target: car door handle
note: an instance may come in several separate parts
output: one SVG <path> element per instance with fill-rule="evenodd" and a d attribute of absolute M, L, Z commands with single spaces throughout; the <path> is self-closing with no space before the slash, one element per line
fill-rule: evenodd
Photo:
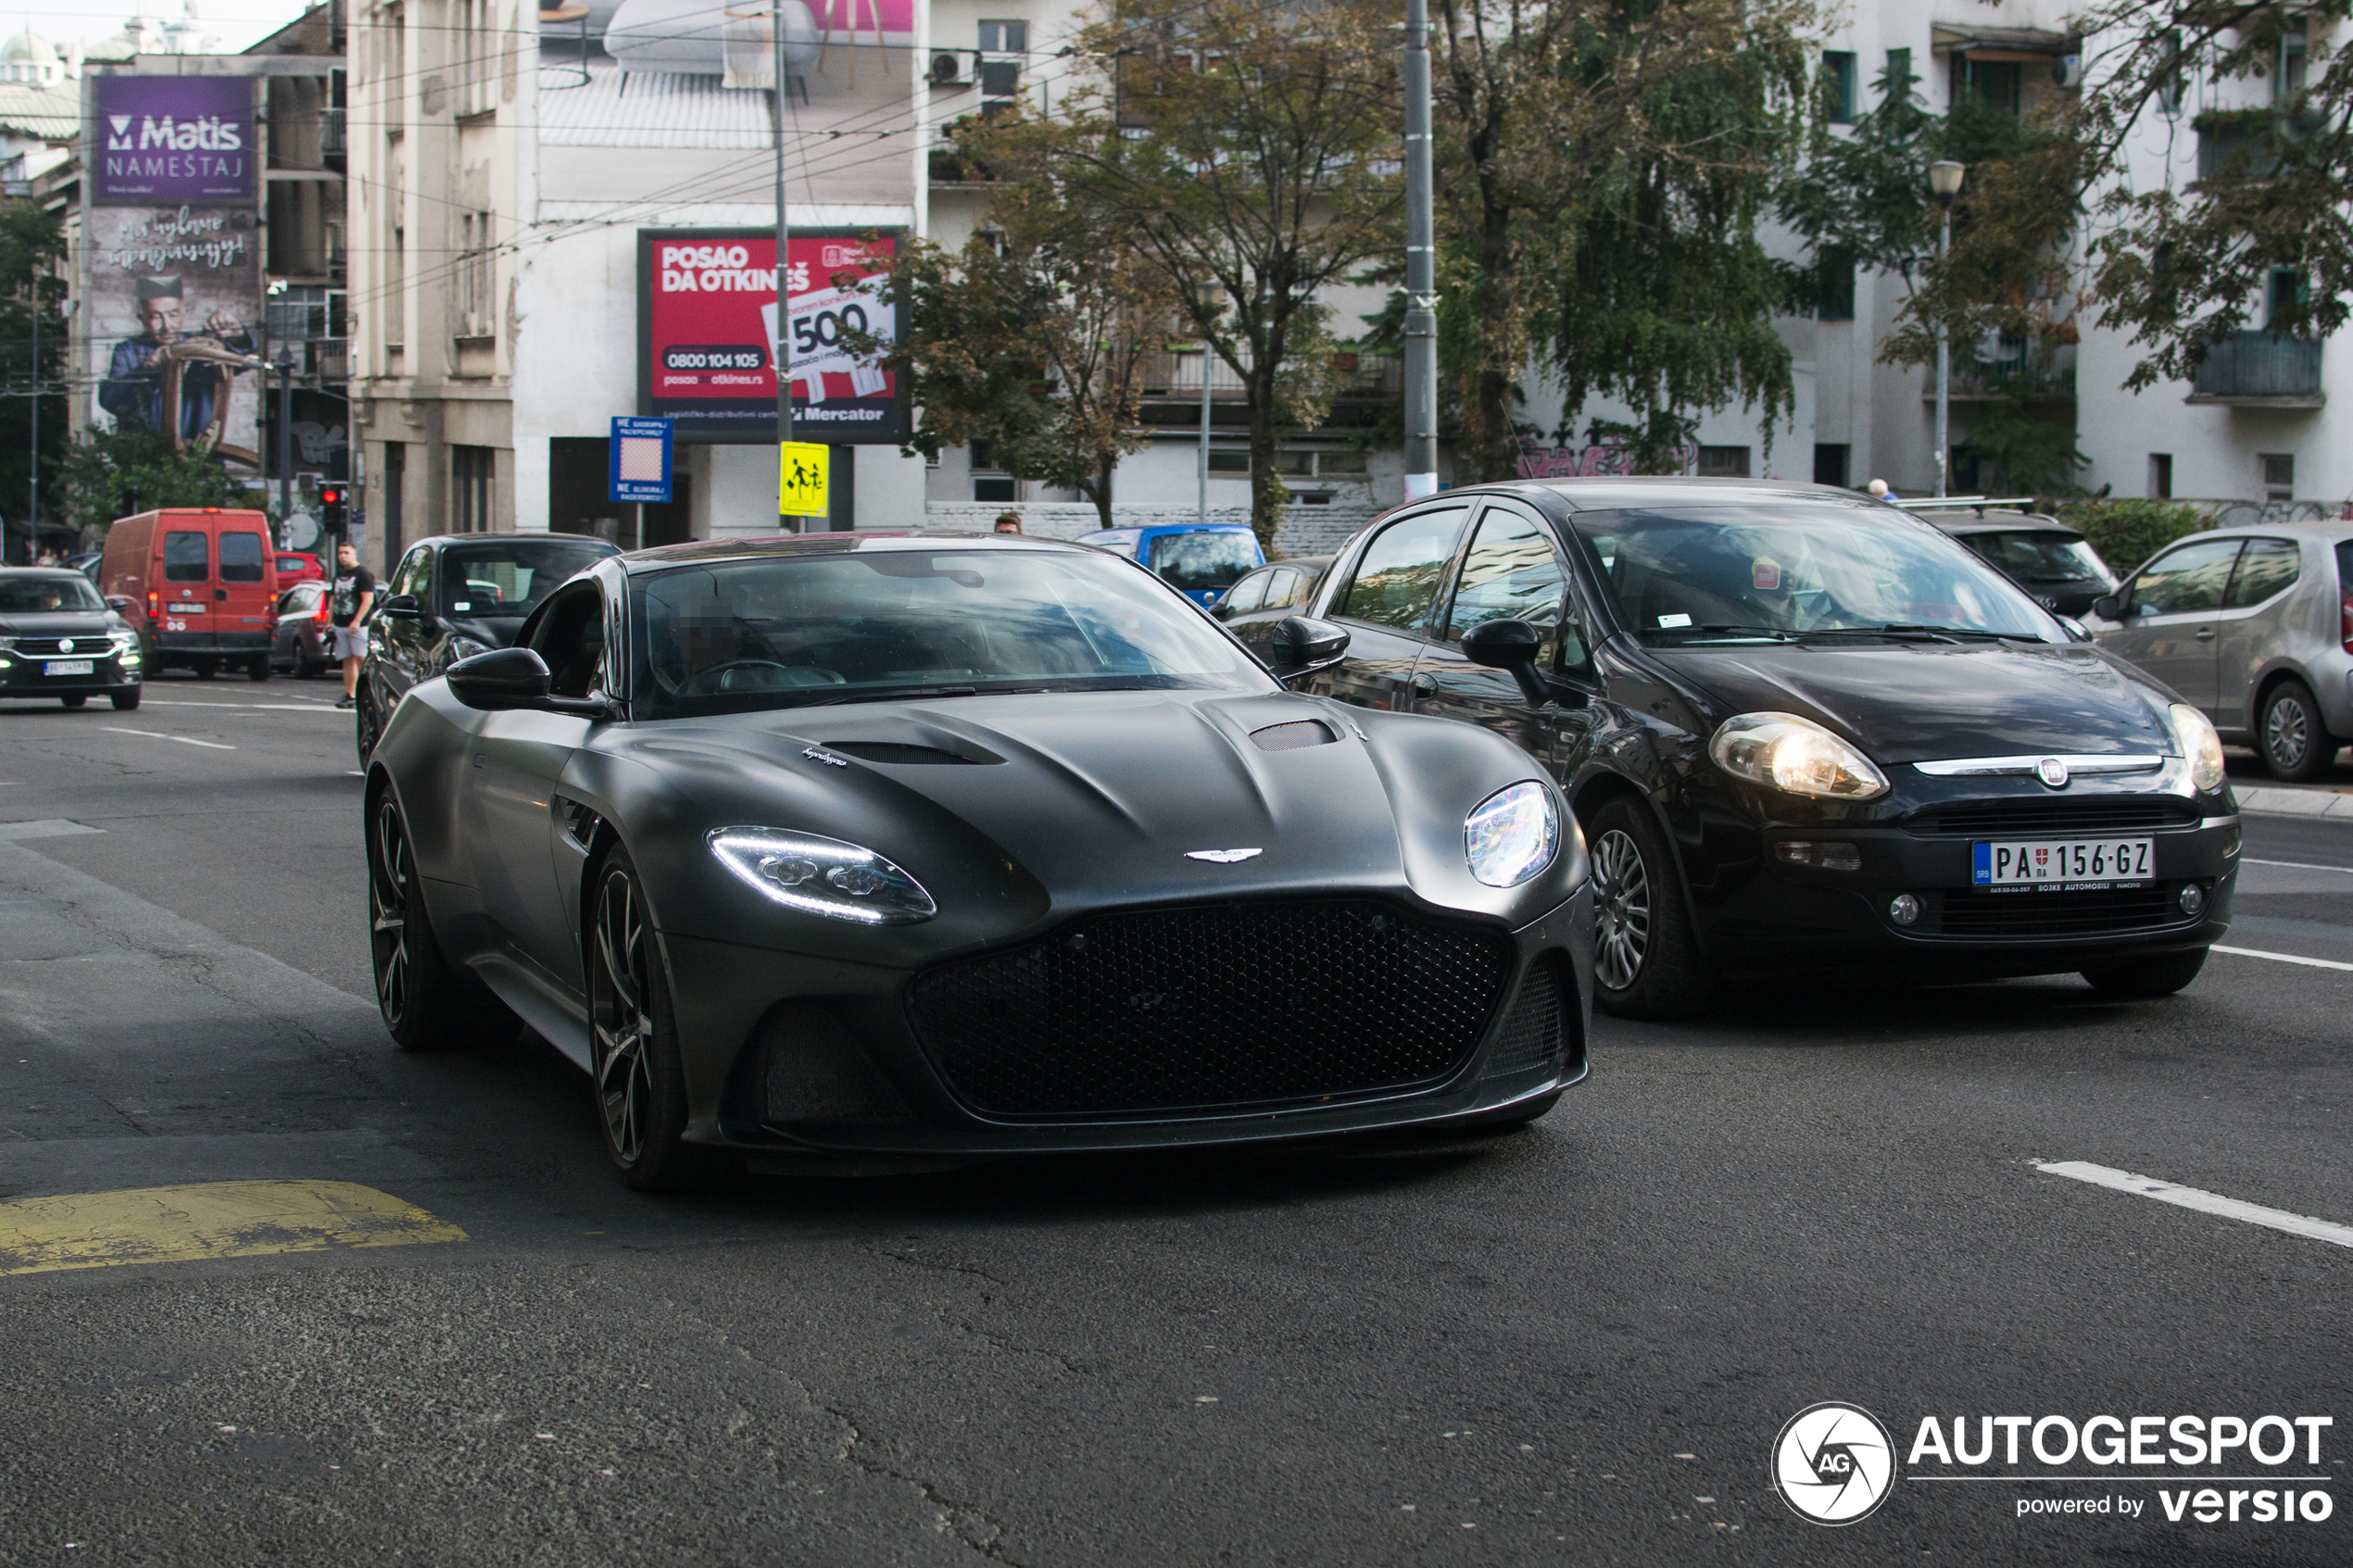
<path fill-rule="evenodd" d="M 2211 627 L 2208 628 L 2200 628 L 2195 634 L 2196 640 L 2205 642 L 2213 640 L 2217 634 Z"/>
<path fill-rule="evenodd" d="M 226 600 L 230 596 L 225 588 L 216 588 L 215 595 L 216 600 Z"/>

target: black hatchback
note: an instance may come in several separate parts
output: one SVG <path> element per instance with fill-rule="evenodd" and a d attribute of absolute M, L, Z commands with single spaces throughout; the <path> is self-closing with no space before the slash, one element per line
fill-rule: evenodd
<path fill-rule="evenodd" d="M 2190 982 L 2226 929 L 2241 833 L 2213 725 L 2173 693 L 2076 635 L 2003 574 L 1928 522 L 1838 489 L 1740 481 L 1591 479 L 1459 489 L 1380 517 L 1338 553 L 1312 609 L 1350 632 L 1348 658 L 1308 687 L 1370 707 L 1449 716 L 1504 733 L 1541 760 L 1570 797 L 1593 855 L 1598 929 L 1597 1000 L 1629 1017 L 1667 1018 L 1696 1010 L 1726 973 L 1849 969 L 1949 979 L 2077 972 L 2111 997 L 2170 995 Z"/>

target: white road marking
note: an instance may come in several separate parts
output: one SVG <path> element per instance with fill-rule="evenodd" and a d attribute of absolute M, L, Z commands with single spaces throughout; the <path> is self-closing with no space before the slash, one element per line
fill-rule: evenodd
<path fill-rule="evenodd" d="M 107 831 L 62 819 L 47 819 L 22 822 L 0 822 L 0 841 L 10 841 L 83 834 L 102 834 Z"/>
<path fill-rule="evenodd" d="M 206 741 L 180 735 L 114 726 L 98 726 L 107 732 L 166 739 L 198 746 L 216 749 L 237 749 L 233 745 Z"/>
<path fill-rule="evenodd" d="M 2229 946 L 2216 945 L 2210 950 L 2215 952 L 2336 971 L 2353 972 L 2353 963 L 2251 949 Z"/>
<path fill-rule="evenodd" d="M 144 698 L 142 707 L 170 706 L 243 710 L 292 711 L 318 714 L 331 714 L 335 711 L 332 705 L 277 704 L 206 702 L 173 699 Z"/>
<path fill-rule="evenodd" d="M 2245 863 L 2293 869 L 2333 872 L 2353 876 L 2353 867 L 2345 867 L 2314 863 L 2289 862 L 2246 858 Z"/>
<path fill-rule="evenodd" d="M 2353 1248 L 2353 1226 L 2251 1203 L 2087 1161 L 2030 1161 L 2039 1171 L 2208 1213 L 2264 1226 Z"/>

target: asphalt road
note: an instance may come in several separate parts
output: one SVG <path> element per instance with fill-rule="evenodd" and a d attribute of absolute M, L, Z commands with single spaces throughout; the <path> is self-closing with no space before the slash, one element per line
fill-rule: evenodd
<path fill-rule="evenodd" d="M 1592 1079 L 1529 1132 L 1441 1148 L 1034 1161 L 888 1181 L 755 1179 L 692 1198 L 634 1198 L 605 1173 L 584 1080 L 532 1036 L 466 1055 L 396 1055 L 370 1000 L 351 727 L 326 684 L 161 681 L 139 711 L 0 710 L 0 1213 L 97 1214 L 102 1199 L 41 1200 L 206 1182 L 356 1183 L 425 1211 L 413 1243 L 34 1272 L 0 1278 L 0 1562 L 952 1563 L 1828 1562 L 2342 1564 L 2353 1560 L 2353 1247 L 2043 1173 L 2032 1161 L 2082 1161 L 2352 1225 L 2353 827 L 2249 817 L 2236 947 L 2341 967 L 2221 954 L 2178 999 L 2107 1006 L 2071 978 L 1928 990 L 1758 985 L 1689 1027 L 1602 1024 Z M 1801 1521 L 1771 1490 L 1770 1455 L 1785 1421 L 1824 1399 L 1868 1407 L 1908 1452 L 1923 1418 L 2321 1415 L 2319 1463 L 2103 1471 L 1908 1464 L 1879 1512 L 1835 1531 Z M 2163 1517 L 2198 1475 L 2307 1476 L 2334 1516 L 2291 1524 Z M 2020 1517 L 2022 1502 L 2072 1498 L 2109 1512 Z"/>

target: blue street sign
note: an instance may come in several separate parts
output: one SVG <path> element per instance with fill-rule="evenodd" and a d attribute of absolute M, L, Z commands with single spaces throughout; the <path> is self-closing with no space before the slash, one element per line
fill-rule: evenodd
<path fill-rule="evenodd" d="M 673 422 L 670 419 L 616 416 L 610 422 L 609 500 L 628 503 L 667 503 L 672 499 Z"/>

